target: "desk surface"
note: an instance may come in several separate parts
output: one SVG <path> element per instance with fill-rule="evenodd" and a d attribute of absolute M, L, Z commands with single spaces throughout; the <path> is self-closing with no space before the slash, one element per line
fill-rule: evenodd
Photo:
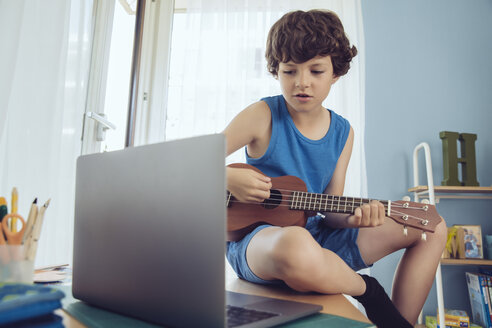
<path fill-rule="evenodd" d="M 297 301 L 322 305 L 323 306 L 322 313 L 326 313 L 341 316 L 355 320 L 370 323 L 367 317 L 363 314 L 342 294 L 329 295 L 312 293 L 298 293 L 287 287 L 283 286 L 267 286 L 250 283 L 241 279 L 239 279 L 232 270 L 226 270 L 226 290 L 243 293 Z"/>
<path fill-rule="evenodd" d="M 249 283 L 236 277 L 235 273 L 228 267 L 226 271 L 226 290 L 243 293 L 297 301 L 322 305 L 323 309 L 321 312 L 340 316 L 368 323 L 370 322 L 346 297 L 340 294 L 332 295 L 326 295 L 311 293 L 298 293 L 287 287 L 283 286 L 266 286 Z M 63 310 L 57 310 L 57 313 L 63 317 L 63 324 L 68 328 L 81 328 L 86 327 Z"/>

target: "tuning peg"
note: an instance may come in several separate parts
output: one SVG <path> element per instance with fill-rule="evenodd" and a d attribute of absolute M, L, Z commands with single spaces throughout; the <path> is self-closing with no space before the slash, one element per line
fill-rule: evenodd
<path fill-rule="evenodd" d="M 424 241 L 428 240 L 427 239 L 427 236 L 425 231 L 423 231 L 421 235 L 421 239 Z"/>
<path fill-rule="evenodd" d="M 408 236 L 408 231 L 407 226 L 404 226 L 403 228 L 403 232 L 404 236 Z"/>
<path fill-rule="evenodd" d="M 408 196 L 403 196 L 402 199 L 404 201 L 408 201 L 406 202 L 410 201 L 411 201 L 411 200 L 410 196 L 406 195 Z"/>
<path fill-rule="evenodd" d="M 430 203 L 429 199 L 422 199 L 421 203 L 426 204 L 430 204 Z"/>

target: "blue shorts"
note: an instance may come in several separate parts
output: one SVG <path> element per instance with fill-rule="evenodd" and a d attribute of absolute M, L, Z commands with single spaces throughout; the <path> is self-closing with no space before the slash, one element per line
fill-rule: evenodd
<path fill-rule="evenodd" d="M 354 228 L 336 229 L 330 228 L 322 223 L 323 218 L 317 217 L 309 217 L 305 228 L 309 231 L 315 240 L 324 248 L 333 251 L 351 267 L 355 271 L 369 267 L 363 260 L 360 254 L 358 246 L 356 243 L 359 229 Z M 260 278 L 253 273 L 248 265 L 246 257 L 246 251 L 250 241 L 254 235 L 263 229 L 272 225 L 261 225 L 254 230 L 239 241 L 231 242 L 227 242 L 227 257 L 228 261 L 238 276 L 241 278 L 254 283 L 265 284 L 278 284 L 283 282 L 277 280 L 265 280 Z"/>

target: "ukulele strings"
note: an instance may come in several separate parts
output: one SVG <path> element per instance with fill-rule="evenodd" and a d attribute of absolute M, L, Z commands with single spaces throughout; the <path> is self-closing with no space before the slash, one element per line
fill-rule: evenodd
<path fill-rule="evenodd" d="M 359 202 L 355 197 L 337 196 L 325 194 L 320 194 L 283 189 L 274 189 L 276 190 L 286 192 L 286 194 L 282 194 L 282 198 L 276 198 L 271 196 L 263 202 L 264 204 L 268 205 L 289 206 L 294 202 L 300 202 L 308 206 L 319 207 L 324 205 L 325 207 L 329 206 L 333 208 L 335 206 L 339 208 L 349 206 L 355 208 L 368 203 L 373 199 L 361 198 Z M 391 202 L 391 209 L 400 208 L 426 211 L 422 208 L 413 206 L 404 206 L 401 204 L 395 202 Z M 303 194 L 309 194 L 320 195 L 321 198 L 315 197 L 303 198 Z M 388 209 L 388 201 L 379 201 L 384 205 L 384 209 Z M 250 204 L 263 204 L 254 202 L 247 202 Z M 297 192 L 300 194 L 293 196 L 293 192 Z M 231 200 L 228 202 L 239 202 L 236 200 Z"/>
<path fill-rule="evenodd" d="M 330 205 L 328 202 L 324 205 L 320 203 L 308 204 L 308 201 L 304 201 L 306 207 L 310 207 L 311 204 L 313 208 L 318 207 L 327 207 L 336 208 L 349 207 L 355 208 L 359 207 L 364 204 L 368 204 L 368 202 L 356 203 L 349 201 L 343 200 L 338 201 L 331 201 Z M 273 198 L 269 198 L 262 202 L 241 202 L 237 200 L 233 199 L 228 200 L 228 203 L 239 203 L 255 205 L 274 205 L 281 206 L 290 207 L 292 202 L 294 198 L 290 199 L 283 199 L 278 202 L 278 199 Z M 391 209 L 399 208 L 417 210 L 425 211 L 423 208 L 406 206 L 391 202 Z M 380 201 L 383 205 L 385 209 L 388 209 L 389 207 L 385 201 Z"/>
<path fill-rule="evenodd" d="M 294 197 L 291 197 L 291 199 L 287 199 L 290 197 L 281 198 L 280 202 L 277 202 L 278 199 L 267 198 L 264 202 L 241 202 L 237 200 L 233 199 L 228 200 L 229 203 L 240 203 L 254 205 L 273 205 L 287 207 L 291 207 L 291 204 Z M 341 201 L 335 204 L 336 203 L 329 204 L 327 203 L 323 205 L 320 203 L 309 204 L 305 201 L 308 208 L 307 210 L 312 210 L 309 208 L 311 204 L 314 212 L 318 206 L 318 210 L 321 210 L 321 207 L 339 208 L 346 208 L 348 207 L 354 209 L 366 203 L 355 204 L 355 203 L 347 201 Z M 392 203 L 391 206 L 392 212 L 399 214 L 403 214 L 405 213 L 395 211 L 394 208 L 412 209 L 425 211 L 421 208 L 408 206 L 408 207 L 396 203 Z M 388 210 L 387 202 L 382 202 L 385 209 Z"/>
<path fill-rule="evenodd" d="M 312 193 L 305 191 L 299 191 L 284 189 L 275 189 L 280 191 L 284 191 L 288 193 L 298 192 L 299 193 L 320 195 L 326 199 L 324 201 L 326 206 L 330 201 L 333 206 L 336 201 L 341 206 L 345 206 L 347 205 L 352 206 L 356 205 L 356 199 L 360 199 L 357 203 L 360 203 L 357 207 L 363 204 L 369 204 L 373 199 L 357 197 L 343 196 L 337 196 L 325 194 L 320 194 Z M 395 202 L 391 202 L 391 208 L 403 208 L 408 209 L 425 211 L 423 208 L 415 206 L 404 206 L 401 204 Z M 287 194 L 286 200 L 293 201 L 297 197 L 302 199 L 302 195 L 300 194 L 297 196 L 292 196 L 292 194 Z M 382 200 L 378 200 L 383 204 L 385 209 L 388 209 L 388 201 Z M 319 200 L 323 202 L 323 199 L 319 199 L 315 196 L 315 201 Z M 304 202 L 307 202 L 308 200 L 304 198 Z M 352 200 L 348 200 L 349 197 Z M 312 198 L 309 199 L 312 200 Z M 349 204 L 352 203 L 352 205 Z"/>
<path fill-rule="evenodd" d="M 405 215 L 409 218 L 411 218 L 422 222 L 426 220 L 421 218 L 420 218 L 414 215 L 405 213 L 395 210 L 395 206 L 391 205 L 392 213 L 394 213 L 403 216 Z M 265 205 L 265 203 L 263 202 L 242 202 L 235 200 L 230 199 L 228 203 L 238 203 L 254 205 L 261 205 L 259 206 Z M 266 203 L 267 206 L 268 205 L 274 204 L 280 207 L 290 207 L 289 203 L 285 204 L 283 204 L 287 202 L 282 200 L 279 204 L 273 203 Z M 326 212 L 332 212 L 337 213 L 337 211 L 333 210 L 333 206 L 332 205 L 332 210 L 326 210 Z M 396 208 L 403 208 L 408 209 L 408 208 L 401 206 L 396 206 Z M 339 206 L 337 206 L 338 208 L 343 207 L 345 206 L 343 205 Z M 355 210 L 356 206 L 352 209 Z M 387 209 L 386 205 L 384 209 Z M 312 211 L 316 211 L 314 208 Z"/>
<path fill-rule="evenodd" d="M 285 197 L 286 201 L 292 201 L 296 198 L 302 198 L 301 194 L 309 194 L 320 195 L 321 198 L 325 197 L 325 199 L 314 198 L 310 197 L 310 200 L 316 200 L 324 201 L 326 205 L 328 201 L 335 205 L 332 203 L 337 202 L 343 205 L 340 206 L 350 205 L 348 204 L 353 203 L 354 204 L 349 206 L 355 206 L 356 204 L 355 199 L 360 199 L 361 200 L 356 202 L 360 204 L 357 207 L 363 204 L 367 204 L 374 199 L 363 198 L 346 196 L 340 196 L 324 194 L 320 194 L 301 191 L 297 191 L 285 189 L 274 189 L 276 190 L 286 192 L 287 197 Z M 391 202 L 391 208 L 401 208 L 417 210 L 424 210 L 423 208 L 414 206 L 404 206 L 401 204 L 395 202 Z M 379 200 L 385 207 L 387 209 L 389 201 Z M 296 197 L 291 195 L 295 192 L 299 193 Z M 307 198 L 301 201 L 308 202 Z M 268 200 L 274 199 L 276 198 L 268 198 Z M 348 198 L 352 200 L 348 200 Z"/>
<path fill-rule="evenodd" d="M 353 213 L 356 207 L 369 203 L 371 199 L 360 198 L 360 201 L 356 202 L 354 197 L 338 196 L 297 191 L 285 189 L 275 189 L 286 193 L 279 198 L 274 198 L 270 197 L 263 202 L 244 202 L 249 204 L 266 205 L 273 205 L 285 207 L 290 207 L 292 203 L 299 203 L 306 205 L 307 209 L 315 211 L 318 206 L 318 210 L 322 210 L 321 207 L 325 207 L 327 212 L 329 207 L 332 212 L 340 212 L 341 208 L 345 209 L 341 212 L 349 212 Z M 392 201 L 391 206 L 392 213 L 411 218 L 422 222 L 426 220 L 412 215 L 395 210 L 398 208 L 425 211 L 424 209 L 419 207 L 406 205 L 406 206 Z M 388 201 L 380 201 L 383 205 L 385 210 L 389 210 Z M 229 198 L 228 202 L 240 202 Z M 310 196 L 308 200 L 307 195 L 315 195 L 314 199 Z M 298 192 L 298 195 L 294 196 L 294 192 Z M 320 198 L 315 197 L 320 194 Z M 323 200 L 322 197 L 328 197 Z M 348 205 L 349 210 L 346 209 Z M 302 199 L 304 195 L 306 197 Z M 336 211 L 333 210 L 335 207 Z"/>

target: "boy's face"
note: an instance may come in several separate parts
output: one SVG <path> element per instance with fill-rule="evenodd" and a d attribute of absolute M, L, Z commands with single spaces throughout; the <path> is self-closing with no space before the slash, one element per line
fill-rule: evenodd
<path fill-rule="evenodd" d="M 333 75 L 333 68 L 330 56 L 317 56 L 305 62 L 297 64 L 291 61 L 279 64 L 278 77 L 283 95 L 286 100 L 288 109 L 298 112 L 310 112 L 323 109 L 322 103 L 328 95 L 332 85 L 339 79 Z"/>

